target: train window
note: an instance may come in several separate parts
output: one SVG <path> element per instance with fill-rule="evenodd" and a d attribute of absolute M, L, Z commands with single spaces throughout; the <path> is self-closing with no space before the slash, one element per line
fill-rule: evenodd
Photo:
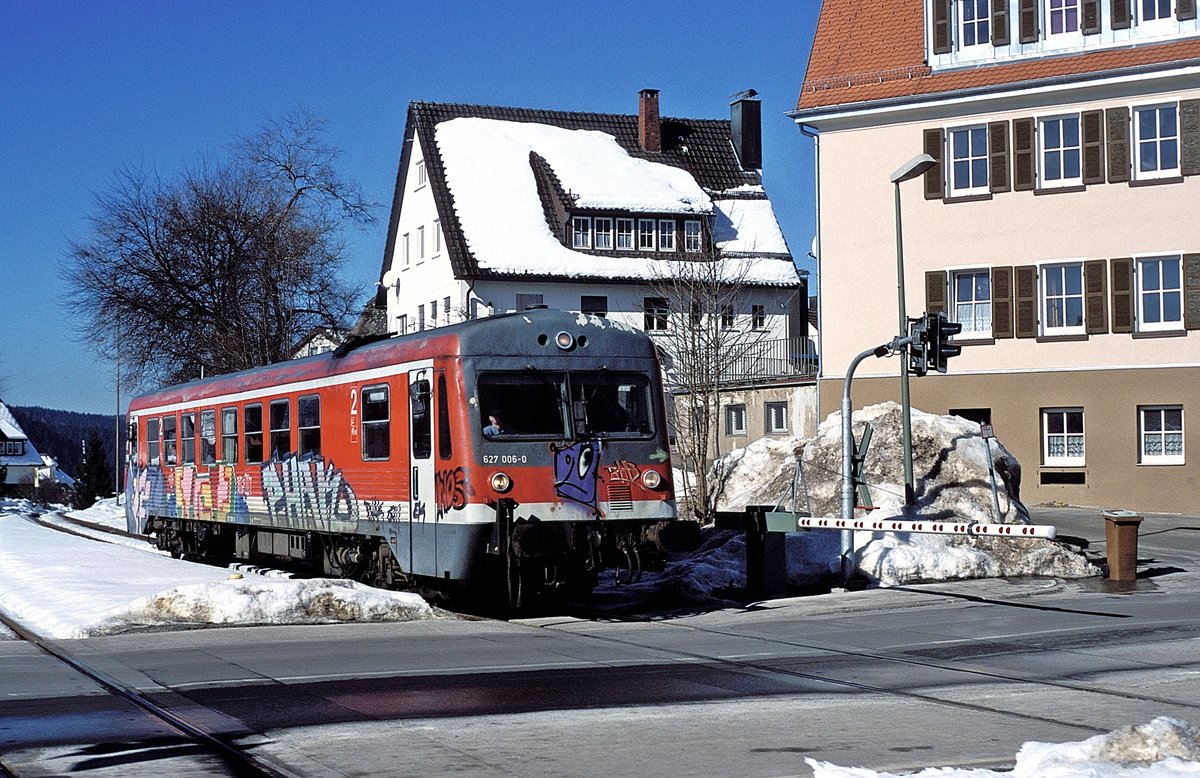
<path fill-rule="evenodd" d="M 431 394 L 429 381 L 425 379 L 417 379 L 412 382 L 409 389 L 411 412 L 410 432 L 413 458 L 424 459 L 429 458 L 432 450 L 431 404 Z"/>
<path fill-rule="evenodd" d="M 216 412 L 211 410 L 201 412 L 200 416 L 199 465 L 213 465 L 216 460 Z"/>
<path fill-rule="evenodd" d="M 230 464 L 238 464 L 238 431 L 237 427 L 238 415 L 236 406 L 222 409 L 221 414 L 221 461 Z"/>
<path fill-rule="evenodd" d="M 362 455 L 364 460 L 381 460 L 388 459 L 390 455 L 390 422 L 389 389 L 387 385 L 364 388 L 362 393 L 363 403 L 362 423 L 363 435 L 363 444 Z"/>
<path fill-rule="evenodd" d="M 284 399 L 272 401 L 269 405 L 270 439 L 270 456 L 276 460 L 282 460 L 285 455 L 291 451 L 290 401 Z"/>
<path fill-rule="evenodd" d="M 261 463 L 263 459 L 263 412 L 261 404 L 254 404 L 245 406 L 244 424 L 245 456 L 246 463 Z"/>
<path fill-rule="evenodd" d="M 165 464 L 172 466 L 177 463 L 177 426 L 176 416 L 164 416 L 162 420 L 163 441 Z"/>
<path fill-rule="evenodd" d="M 644 437 L 653 433 L 649 381 L 644 374 L 606 372 L 599 373 L 570 373 L 569 378 L 571 390 L 572 414 L 576 434 L 603 437 Z"/>
<path fill-rule="evenodd" d="M 439 457 L 443 460 L 448 460 L 452 455 L 452 441 L 451 436 L 446 378 L 443 372 L 438 374 L 437 381 L 437 406 L 438 428 L 438 441 Z"/>
<path fill-rule="evenodd" d="M 180 434 L 180 440 L 182 451 L 181 464 L 194 464 L 196 451 L 195 439 L 196 431 L 194 413 L 186 413 L 181 415 Z"/>
<path fill-rule="evenodd" d="M 147 445 L 147 464 L 151 466 L 161 465 L 160 458 L 159 427 L 159 419 L 148 419 L 146 427 L 147 431 L 146 435 Z"/>
<path fill-rule="evenodd" d="M 536 371 L 506 373 L 495 372 L 480 374 L 478 382 L 479 405 L 486 439 L 531 436 L 559 438 L 568 437 L 563 410 L 566 395 L 564 374 Z"/>
<path fill-rule="evenodd" d="M 321 451 L 320 406 L 320 399 L 318 395 L 311 395 L 298 398 L 298 456 L 310 455 L 319 456 Z"/>

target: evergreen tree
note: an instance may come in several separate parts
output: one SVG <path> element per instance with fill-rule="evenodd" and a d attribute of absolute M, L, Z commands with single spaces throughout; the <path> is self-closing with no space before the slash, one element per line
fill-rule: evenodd
<path fill-rule="evenodd" d="M 74 503 L 76 508 L 85 509 L 92 506 L 98 499 L 113 496 L 113 469 L 107 457 L 105 447 L 97 432 L 92 431 L 85 445 L 84 458 L 75 487 Z"/>

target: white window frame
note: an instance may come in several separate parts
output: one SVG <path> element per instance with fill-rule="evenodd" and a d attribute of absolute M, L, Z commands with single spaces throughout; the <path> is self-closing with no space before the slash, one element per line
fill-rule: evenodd
<path fill-rule="evenodd" d="M 425 226 L 422 225 L 417 228 L 418 234 L 418 262 L 425 260 L 426 255 Z"/>
<path fill-rule="evenodd" d="M 424 160 L 419 160 L 415 163 L 417 172 L 417 187 L 418 189 L 424 186 L 427 182 L 427 173 Z"/>
<path fill-rule="evenodd" d="M 652 251 L 656 250 L 656 235 L 657 237 L 656 222 L 654 219 L 638 219 L 637 244 L 638 251 Z"/>
<path fill-rule="evenodd" d="M 1049 336 L 1086 334 L 1086 302 L 1082 260 L 1069 260 L 1039 265 L 1039 320 L 1042 334 Z M 1052 323 L 1051 306 L 1052 301 L 1061 301 L 1064 321 L 1073 302 L 1077 301 L 1080 320 L 1078 325 Z M 1061 293 L 1050 294 L 1052 283 L 1060 274 L 1063 282 Z M 1078 279 L 1078 291 L 1071 291 L 1070 282 L 1075 280 L 1069 276 L 1076 274 L 1072 271 L 1077 271 Z"/>
<path fill-rule="evenodd" d="M 658 233 L 657 238 L 659 251 L 676 251 L 676 222 L 672 219 L 660 219 L 658 222 Z"/>
<path fill-rule="evenodd" d="M 987 124 L 977 124 L 947 128 L 946 135 L 947 182 L 950 196 L 955 197 L 988 194 L 990 175 L 987 130 Z M 967 147 L 964 155 L 958 156 L 958 136 L 966 134 Z M 967 167 L 968 174 L 966 182 L 960 182 L 959 165 L 964 163 Z M 975 148 L 976 133 L 982 133 L 982 148 Z M 982 183 L 977 180 L 977 167 L 981 163 L 983 167 Z"/>
<path fill-rule="evenodd" d="M 669 302 L 665 297 L 645 297 L 643 301 L 644 327 L 645 332 L 663 332 L 668 330 L 670 313 Z"/>
<path fill-rule="evenodd" d="M 1139 464 L 1148 465 L 1185 465 L 1185 425 L 1184 410 L 1182 405 L 1146 405 L 1138 407 L 1138 426 Z M 1167 449 L 1170 444 L 1168 437 L 1178 439 L 1178 452 L 1167 453 Z M 1166 414 L 1177 414 L 1178 429 L 1166 429 L 1171 423 Z M 1155 429 L 1148 429 L 1153 419 Z M 1151 452 L 1150 448 L 1157 448 L 1156 452 Z"/>
<path fill-rule="evenodd" d="M 747 435 L 747 413 L 745 404 L 730 404 L 725 406 L 725 434 L 730 437 Z"/>
<path fill-rule="evenodd" d="M 1043 0 L 1042 7 L 1044 24 L 1043 31 L 1047 40 L 1054 40 L 1067 37 L 1078 37 L 1082 35 L 1082 5 L 1080 0 Z M 1065 28 L 1055 33 L 1053 29 L 1056 17 L 1060 17 Z M 1074 29 L 1066 29 L 1072 10 L 1074 15 Z"/>
<path fill-rule="evenodd" d="M 613 247 L 613 219 L 610 217 L 594 217 L 592 221 L 593 227 L 593 248 L 600 250 L 611 250 Z"/>
<path fill-rule="evenodd" d="M 764 403 L 764 426 L 766 434 L 786 434 L 788 430 L 788 403 L 784 401 L 772 401 Z"/>
<path fill-rule="evenodd" d="M 1038 187 L 1044 189 L 1049 189 L 1082 185 L 1082 147 L 1080 115 L 1077 113 L 1040 117 L 1037 124 L 1038 172 Z M 1052 122 L 1059 125 L 1058 141 L 1053 147 L 1049 145 L 1050 133 L 1048 127 Z M 1058 177 L 1051 180 L 1049 173 L 1051 155 L 1058 155 Z M 1068 121 L 1074 124 L 1074 143 L 1068 142 L 1066 128 Z M 1075 175 L 1071 176 L 1067 175 L 1068 161 L 1073 159 Z"/>
<path fill-rule="evenodd" d="M 967 49 L 990 44 L 990 33 L 991 13 L 989 0 L 955 0 L 953 10 L 956 16 L 955 34 L 956 38 L 955 43 L 957 49 Z M 975 39 L 973 43 L 967 43 L 968 30 L 973 30 Z M 982 11 L 982 15 L 975 15 Z"/>
<path fill-rule="evenodd" d="M 592 246 L 591 228 L 592 222 L 591 218 L 586 216 L 572 216 L 572 248 L 577 249 L 590 249 Z"/>
<path fill-rule="evenodd" d="M 1131 153 L 1135 180 L 1150 180 L 1164 178 L 1177 177 L 1181 175 L 1180 163 L 1181 141 L 1179 123 L 1179 102 L 1165 102 L 1131 107 L 1132 134 Z M 1169 135 L 1161 135 L 1161 125 L 1160 112 L 1169 108 L 1174 114 L 1174 125 Z M 1142 115 L 1146 112 L 1154 111 L 1155 120 L 1154 137 L 1144 137 Z M 1155 153 L 1155 169 L 1143 169 L 1143 149 L 1153 148 Z M 1174 164 L 1167 167 L 1162 166 L 1165 150 L 1170 150 L 1174 157 Z"/>
<path fill-rule="evenodd" d="M 751 328 L 756 331 L 761 331 L 766 330 L 766 308 L 765 304 L 753 304 L 751 307 Z"/>
<path fill-rule="evenodd" d="M 990 336 L 992 332 L 992 292 L 990 284 L 990 268 L 971 268 L 950 271 L 950 289 L 951 320 L 963 325 L 959 337 L 967 338 L 972 337 Z M 986 298 L 980 296 L 979 276 L 983 276 L 987 282 Z M 969 289 L 970 295 L 968 299 L 962 297 L 961 281 L 966 281 L 970 279 Z"/>
<path fill-rule="evenodd" d="M 693 253 L 702 251 L 703 247 L 702 240 L 702 226 L 700 221 L 696 220 L 684 220 L 684 246 L 685 252 Z"/>
<path fill-rule="evenodd" d="M 1166 8 L 1162 15 L 1149 18 L 1144 13 L 1147 2 L 1151 2 L 1155 5 L 1160 5 L 1164 0 L 1135 0 L 1133 4 L 1133 14 L 1136 24 L 1141 25 L 1157 25 L 1167 22 L 1174 21 L 1175 7 L 1175 3 L 1171 0 L 1166 0 Z"/>
<path fill-rule="evenodd" d="M 443 242 L 443 235 L 439 218 L 433 221 L 434 249 L 434 257 L 441 254 Z"/>
<path fill-rule="evenodd" d="M 1083 408 L 1074 407 L 1042 408 L 1041 417 L 1041 429 L 1043 465 L 1054 467 L 1071 467 L 1084 466 L 1086 462 L 1086 422 Z M 1051 431 L 1051 421 L 1056 418 L 1062 421 L 1062 431 Z M 1069 416 L 1077 415 L 1080 429 L 1076 431 L 1072 430 Z M 1074 438 L 1078 440 L 1079 454 L 1070 454 Z M 1056 442 L 1061 444 L 1061 449 L 1052 454 L 1052 448 Z"/>
<path fill-rule="evenodd" d="M 410 233 L 404 233 L 402 240 L 402 249 L 403 265 L 406 267 L 410 265 L 411 261 L 411 248 Z"/>
<path fill-rule="evenodd" d="M 633 251 L 635 248 L 635 220 L 631 218 L 616 218 L 616 231 L 615 246 L 617 250 Z"/>
<path fill-rule="evenodd" d="M 1137 328 L 1138 332 L 1159 331 L 1176 331 L 1184 329 L 1184 308 L 1182 251 L 1181 253 L 1135 256 L 1135 279 Z M 1172 285 L 1167 286 L 1162 271 L 1163 263 L 1173 263 L 1175 277 Z M 1147 310 L 1151 298 L 1156 298 L 1158 303 L 1158 322 L 1148 321 L 1152 312 Z M 1165 318 L 1165 312 L 1172 302 L 1178 317 L 1169 320 Z M 1157 276 L 1157 288 L 1147 290 L 1146 285 L 1153 275 Z M 1152 264 L 1157 266 L 1157 271 L 1152 275 L 1147 268 Z"/>

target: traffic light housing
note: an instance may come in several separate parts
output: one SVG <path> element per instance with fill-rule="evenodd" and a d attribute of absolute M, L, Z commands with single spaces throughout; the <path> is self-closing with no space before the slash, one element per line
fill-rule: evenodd
<path fill-rule="evenodd" d="M 928 365 L 927 316 L 908 319 L 909 325 L 909 335 L 911 339 L 907 353 L 909 373 L 917 377 L 926 375 Z"/>
<path fill-rule="evenodd" d="M 949 321 L 943 312 L 926 313 L 926 330 L 924 336 L 927 342 L 926 351 L 926 371 L 933 369 L 940 373 L 947 373 L 947 359 L 961 354 L 961 346 L 949 342 L 951 337 L 961 332 L 962 327 L 960 323 Z"/>

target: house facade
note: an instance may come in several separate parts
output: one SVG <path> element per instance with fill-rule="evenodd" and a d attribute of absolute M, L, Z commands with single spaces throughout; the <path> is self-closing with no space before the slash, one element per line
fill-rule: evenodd
<path fill-rule="evenodd" d="M 902 213 L 903 295 L 909 317 L 940 310 L 963 327 L 947 372 L 911 379 L 912 407 L 987 422 L 1022 464 L 1021 497 L 1029 504 L 1056 503 L 1147 511 L 1191 512 L 1200 478 L 1200 438 L 1188 425 L 1200 424 L 1200 237 L 1193 218 L 1200 193 L 1200 29 L 1193 0 L 902 0 L 884 5 L 858 0 L 825 0 L 794 120 L 817 147 L 820 302 L 822 343 L 821 414 L 837 409 L 846 370 L 855 355 L 898 335 L 896 223 Z M 867 359 L 855 374 L 854 407 L 899 397 L 899 359 Z M 892 173 L 923 152 L 937 163 L 916 180 L 892 184 Z"/>
<path fill-rule="evenodd" d="M 409 107 L 376 306 L 386 311 L 386 330 L 392 333 L 417 332 L 470 319 L 539 305 L 608 318 L 651 333 L 669 355 L 678 329 L 713 325 L 723 333 L 743 333 L 755 346 L 729 363 L 729 382 L 771 387 L 786 404 L 809 401 L 813 380 L 807 335 L 807 282 L 796 268 L 762 184 L 760 105 L 752 96 L 734 102 L 728 120 L 668 118 L 660 115 L 658 90 L 642 90 L 636 114 L 620 115 L 421 102 Z M 716 302 L 682 296 L 679 277 L 718 285 L 727 292 Z M 808 397 L 795 395 L 797 382 L 808 384 Z"/>
<path fill-rule="evenodd" d="M 10 491 L 19 484 L 28 483 L 36 487 L 43 477 L 53 479 L 54 471 L 39 453 L 7 406 L 0 400 L 0 469 L 5 477 L 0 482 L 0 493 L 4 493 L 6 489 Z"/>

